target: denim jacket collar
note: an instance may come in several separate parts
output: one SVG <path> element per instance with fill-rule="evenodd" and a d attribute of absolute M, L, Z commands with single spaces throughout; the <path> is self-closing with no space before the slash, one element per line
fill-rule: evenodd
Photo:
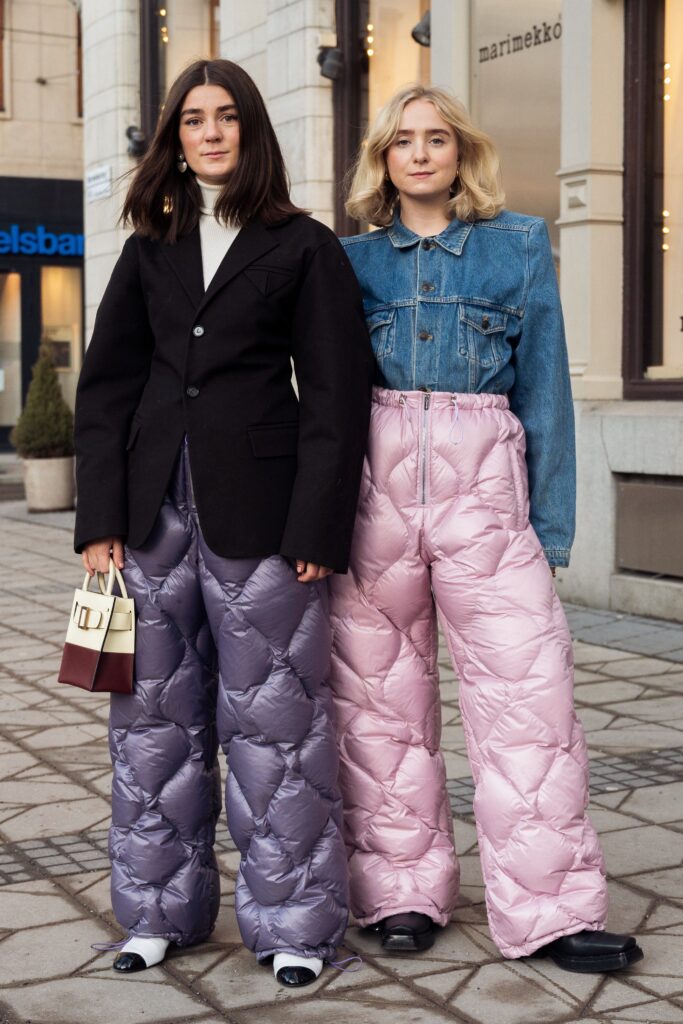
<path fill-rule="evenodd" d="M 461 255 L 466 240 L 472 228 L 472 224 L 455 219 L 438 235 L 430 236 L 430 239 L 452 254 Z M 394 212 L 393 222 L 388 229 L 388 236 L 394 248 L 407 248 L 420 242 L 423 238 L 409 229 L 401 222 L 399 209 Z"/>

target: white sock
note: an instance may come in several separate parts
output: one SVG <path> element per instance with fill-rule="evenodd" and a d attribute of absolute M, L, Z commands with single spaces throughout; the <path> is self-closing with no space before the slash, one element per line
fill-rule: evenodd
<path fill-rule="evenodd" d="M 316 978 L 321 974 L 323 967 L 323 960 L 318 958 L 298 956 L 290 953 L 279 953 L 274 955 L 273 965 L 273 969 L 275 977 L 281 968 L 291 966 L 298 966 L 305 967 L 313 971 Z"/>
<path fill-rule="evenodd" d="M 139 954 L 145 962 L 147 968 L 151 967 L 163 961 L 170 942 L 165 938 L 153 936 L 142 936 L 134 935 L 129 938 L 119 952 L 124 953 L 129 952 Z"/>

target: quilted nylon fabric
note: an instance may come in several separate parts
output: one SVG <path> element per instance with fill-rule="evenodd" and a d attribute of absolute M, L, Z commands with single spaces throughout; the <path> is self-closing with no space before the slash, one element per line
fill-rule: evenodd
<path fill-rule="evenodd" d="M 458 871 L 440 739 L 436 614 L 437 608 L 460 681 L 460 707 L 476 793 L 474 804 L 490 929 L 497 946 L 506 957 L 521 957 L 562 934 L 605 927 L 606 890 L 602 853 L 586 813 L 588 772 L 585 740 L 573 706 L 572 642 L 542 549 L 529 522 L 523 428 L 502 396 L 487 394 L 425 394 L 375 389 L 371 428 L 349 574 L 332 578 L 331 600 L 334 643 L 331 681 L 336 703 L 352 912 L 363 926 L 408 909 L 426 913 L 443 926 L 449 921 L 458 896 Z"/>
<path fill-rule="evenodd" d="M 152 536 L 143 548 L 126 552 L 125 581 L 138 613 L 135 695 L 112 697 L 109 743 L 114 767 L 112 825 L 110 835 L 113 904 L 117 919 L 131 933 L 163 936 L 182 946 L 206 939 L 214 926 L 219 904 L 219 877 L 212 847 L 221 801 L 217 750 L 219 741 L 229 759 L 226 801 L 229 829 L 242 856 L 236 886 L 236 916 L 245 945 L 261 959 L 276 951 L 331 958 L 347 924 L 347 878 L 332 701 L 328 685 L 330 636 L 325 584 L 298 584 L 294 571 L 283 558 L 224 559 L 211 552 L 203 540 L 192 498 L 186 447 Z"/>

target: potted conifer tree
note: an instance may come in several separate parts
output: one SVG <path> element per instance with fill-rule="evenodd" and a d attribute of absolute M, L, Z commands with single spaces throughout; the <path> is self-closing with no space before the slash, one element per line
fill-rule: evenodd
<path fill-rule="evenodd" d="M 74 468 L 73 415 L 63 395 L 48 346 L 43 345 L 32 371 L 32 378 L 25 405 L 9 438 L 23 461 L 25 487 L 28 510 L 32 512 L 70 509 L 74 507 Z"/>

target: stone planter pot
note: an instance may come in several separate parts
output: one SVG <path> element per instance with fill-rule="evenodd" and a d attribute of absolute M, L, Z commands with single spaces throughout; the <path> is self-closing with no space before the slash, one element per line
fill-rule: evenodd
<path fill-rule="evenodd" d="M 75 495 L 74 456 L 63 458 L 23 459 L 24 479 L 28 512 L 42 512 L 68 510 L 73 509 Z"/>

